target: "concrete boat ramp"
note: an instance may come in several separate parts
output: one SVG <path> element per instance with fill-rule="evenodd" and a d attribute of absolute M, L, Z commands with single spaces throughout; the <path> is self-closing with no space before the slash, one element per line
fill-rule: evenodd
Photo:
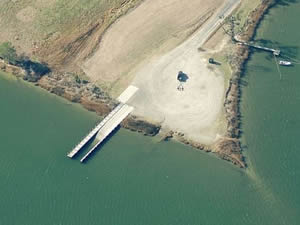
<path fill-rule="evenodd" d="M 72 159 L 96 134 L 97 144 L 82 157 L 80 161 L 84 162 L 95 150 L 111 133 L 134 109 L 133 107 L 126 104 L 126 103 L 138 90 L 138 88 L 133 86 L 129 86 L 119 97 L 117 100 L 120 102 L 102 121 L 98 123 L 96 127 L 91 130 L 83 139 L 80 143 L 73 148 L 71 152 L 69 152 L 67 156 Z"/>

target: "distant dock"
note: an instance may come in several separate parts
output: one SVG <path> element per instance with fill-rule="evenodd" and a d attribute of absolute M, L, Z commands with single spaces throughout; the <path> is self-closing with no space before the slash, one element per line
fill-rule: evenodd
<path fill-rule="evenodd" d="M 244 45 L 254 48 L 270 52 L 272 52 L 274 56 L 279 56 L 281 52 L 279 52 L 281 51 L 277 49 L 269 48 L 262 46 L 257 45 L 243 41 L 239 40 L 235 38 L 234 39 L 235 41 L 242 45 Z"/>

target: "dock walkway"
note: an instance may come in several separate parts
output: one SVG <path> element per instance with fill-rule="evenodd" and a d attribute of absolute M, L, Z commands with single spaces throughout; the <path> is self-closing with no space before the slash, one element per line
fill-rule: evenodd
<path fill-rule="evenodd" d="M 113 115 L 107 123 L 105 123 L 98 133 L 96 138 L 98 141 L 96 145 L 79 161 L 84 162 L 91 154 L 105 139 L 128 115 L 132 112 L 133 108 L 133 107 L 123 104 L 118 112 Z"/>
<path fill-rule="evenodd" d="M 68 155 L 68 157 L 73 158 L 82 148 L 101 128 L 119 111 L 122 108 L 123 104 L 121 103 L 100 122 L 95 128 L 91 130 L 85 138 L 77 145 L 75 147 Z"/>
<path fill-rule="evenodd" d="M 72 149 L 73 150 L 66 155 L 70 158 L 73 158 L 82 148 L 85 145 L 98 133 L 97 137 L 98 141 L 96 145 L 80 160 L 82 162 L 92 153 L 117 126 L 132 112 L 134 108 L 126 104 L 126 103 L 138 90 L 138 88 L 130 85 L 119 97 L 117 100 L 120 102 L 118 106 L 114 108 L 112 112 L 107 115 L 98 125 L 89 132 L 87 136 L 85 136 L 81 142 Z"/>
<path fill-rule="evenodd" d="M 272 55 L 279 56 L 281 52 L 279 51 L 281 50 L 270 48 L 269 48 L 257 45 L 243 41 L 239 40 L 236 38 L 233 39 L 240 44 L 244 45 L 258 49 L 260 49 L 266 51 L 271 52 L 274 54 Z"/>

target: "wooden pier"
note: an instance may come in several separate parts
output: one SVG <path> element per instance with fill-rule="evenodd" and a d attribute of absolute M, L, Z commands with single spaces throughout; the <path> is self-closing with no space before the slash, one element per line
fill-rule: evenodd
<path fill-rule="evenodd" d="M 235 41 L 242 45 L 244 45 L 254 48 L 270 52 L 272 52 L 274 56 L 279 56 L 281 52 L 279 51 L 281 50 L 269 48 L 257 45 L 250 43 L 248 43 L 244 41 L 239 40 L 236 38 L 234 38 Z"/>

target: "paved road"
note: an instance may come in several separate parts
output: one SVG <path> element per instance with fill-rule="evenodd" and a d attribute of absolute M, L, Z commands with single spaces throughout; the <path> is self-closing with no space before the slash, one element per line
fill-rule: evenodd
<path fill-rule="evenodd" d="M 204 25 L 195 35 L 195 36 L 190 39 L 190 42 L 197 42 L 198 45 L 201 45 L 205 43 L 208 39 L 216 30 L 228 15 L 230 15 L 232 12 L 238 5 L 241 1 L 242 0 L 227 0 L 225 4 L 216 14 L 216 16 L 214 16 L 213 20 L 208 21 L 208 23 L 204 24 Z"/>

